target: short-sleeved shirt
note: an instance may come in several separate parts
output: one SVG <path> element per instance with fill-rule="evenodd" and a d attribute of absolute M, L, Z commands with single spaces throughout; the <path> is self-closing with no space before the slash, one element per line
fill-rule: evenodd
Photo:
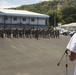
<path fill-rule="evenodd" d="M 71 51 L 76 53 L 76 32 L 71 38 L 66 48 Z"/>

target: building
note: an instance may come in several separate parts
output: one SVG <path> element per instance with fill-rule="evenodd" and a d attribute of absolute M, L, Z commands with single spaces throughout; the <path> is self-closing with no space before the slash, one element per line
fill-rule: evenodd
<path fill-rule="evenodd" d="M 76 31 L 76 23 L 71 23 L 67 24 L 61 25 L 58 27 L 63 28 L 69 30 L 70 30 L 74 31 L 72 30 Z"/>
<path fill-rule="evenodd" d="M 37 13 L 28 11 L 26 10 L 27 11 L 22 10 L 18 10 L 8 9 L 0 9 L 0 27 L 6 27 L 4 28 L 9 27 L 46 27 L 47 25 L 48 19 L 49 21 L 49 16 L 47 15 Z"/>

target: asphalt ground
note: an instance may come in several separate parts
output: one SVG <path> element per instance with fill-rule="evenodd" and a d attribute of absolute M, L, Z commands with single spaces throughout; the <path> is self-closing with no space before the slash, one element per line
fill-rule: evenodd
<path fill-rule="evenodd" d="M 30 39 L 26 38 L 25 39 L 19 38 L 20 39 L 14 38 L 11 39 L 7 38 L 3 38 L 5 39 L 0 38 L 0 75 L 66 75 L 66 56 L 65 54 L 59 66 L 57 66 L 57 64 L 63 55 L 66 49 L 66 46 L 70 38 L 70 36 L 61 36 L 60 39 L 49 38 L 49 39 L 47 38 L 43 39 L 43 38 L 38 39 L 40 40 L 33 39 L 35 38 Z M 67 66 L 67 71 L 68 75 L 73 75 L 74 68 L 76 61 L 74 62 L 69 61 L 69 59 L 67 59 L 68 67 Z"/>

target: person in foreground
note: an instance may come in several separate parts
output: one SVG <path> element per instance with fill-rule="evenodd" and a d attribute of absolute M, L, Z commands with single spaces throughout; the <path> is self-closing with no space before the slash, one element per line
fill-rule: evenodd
<path fill-rule="evenodd" d="M 68 52 L 68 54 L 70 61 L 75 61 L 76 59 L 76 32 L 71 38 L 66 48 L 67 48 Z M 76 75 L 76 66 L 75 68 L 74 75 Z"/>

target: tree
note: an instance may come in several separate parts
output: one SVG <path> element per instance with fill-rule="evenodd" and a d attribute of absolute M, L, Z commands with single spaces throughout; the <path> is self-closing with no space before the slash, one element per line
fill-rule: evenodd
<path fill-rule="evenodd" d="M 62 17 L 62 19 L 65 21 L 63 22 L 64 24 L 67 23 L 76 22 L 76 7 L 71 7 L 73 6 L 69 7 L 65 7 L 61 9 Z"/>
<path fill-rule="evenodd" d="M 60 24 L 62 20 L 62 16 L 60 11 L 58 11 L 50 10 L 50 11 L 46 13 L 50 16 L 49 21 L 50 26 L 53 26 L 54 28 L 54 20 L 55 22 L 54 15 L 56 19 L 56 26 L 57 26 L 59 22 Z"/>

